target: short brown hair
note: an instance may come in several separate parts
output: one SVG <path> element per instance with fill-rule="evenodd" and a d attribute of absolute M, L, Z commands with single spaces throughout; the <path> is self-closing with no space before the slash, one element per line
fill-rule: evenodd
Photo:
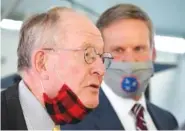
<path fill-rule="evenodd" d="M 108 9 L 102 14 L 98 20 L 96 26 L 100 29 L 101 33 L 103 29 L 107 27 L 114 22 L 123 19 L 136 19 L 141 20 L 145 22 L 150 32 L 150 43 L 153 47 L 154 43 L 154 31 L 152 22 L 148 15 L 140 8 L 132 4 L 118 4 Z"/>
<path fill-rule="evenodd" d="M 49 11 L 45 13 L 37 14 L 27 19 L 23 24 L 20 31 L 20 35 L 19 44 L 17 49 L 18 61 L 18 66 L 17 64 L 18 71 L 20 71 L 24 68 L 29 68 L 31 65 L 30 61 L 31 57 L 31 53 L 33 49 L 44 44 L 51 44 L 52 42 L 53 32 L 52 30 L 56 29 L 57 23 L 59 21 L 61 13 L 60 15 L 59 12 L 70 11 L 72 11 L 72 9 L 64 7 L 56 7 L 49 10 Z M 46 35 L 47 33 L 47 37 Z"/>

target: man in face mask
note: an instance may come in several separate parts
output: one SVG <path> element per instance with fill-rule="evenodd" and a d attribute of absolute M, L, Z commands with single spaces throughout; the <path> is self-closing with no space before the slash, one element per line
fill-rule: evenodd
<path fill-rule="evenodd" d="M 86 17 L 77 13 L 71 9 L 63 7 L 56 7 L 45 13 L 39 14 L 32 17 L 25 21 L 20 32 L 20 39 L 17 52 L 18 54 L 18 70 L 22 78 L 22 80 L 17 84 L 2 92 L 1 111 L 1 129 L 14 130 L 50 130 L 55 129 L 55 125 L 75 124 L 82 120 L 92 109 L 96 108 L 99 103 L 99 93 L 100 85 L 102 81 L 105 69 L 103 62 L 104 57 L 103 50 L 103 40 L 99 31 L 91 21 Z"/>
<path fill-rule="evenodd" d="M 98 108 L 92 113 L 88 117 L 88 119 L 86 119 L 76 126 L 75 128 L 80 129 L 86 129 L 117 130 L 115 129 L 122 130 L 124 129 L 129 130 L 167 130 L 176 129 L 177 125 L 177 122 L 173 115 L 167 111 L 160 108 L 152 104 L 144 98 L 144 93 L 149 82 L 154 72 L 153 65 L 156 55 L 154 44 L 154 34 L 151 20 L 150 19 L 147 14 L 138 7 L 134 5 L 128 4 L 120 4 L 106 10 L 100 17 L 97 23 L 97 26 L 100 30 L 102 34 L 105 45 L 104 50 L 106 52 L 110 52 L 113 57 L 112 61 L 107 70 L 104 77 L 104 81 L 101 86 L 103 90 L 100 94 L 100 104 Z"/>

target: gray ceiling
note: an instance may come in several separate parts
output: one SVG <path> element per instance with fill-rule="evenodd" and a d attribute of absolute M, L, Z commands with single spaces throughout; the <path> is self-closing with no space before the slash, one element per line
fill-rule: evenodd
<path fill-rule="evenodd" d="M 103 11 L 112 6 L 119 3 L 132 3 L 137 5 L 144 9 L 149 15 L 153 21 L 156 31 L 157 34 L 173 36 L 177 36 L 185 38 L 185 0 L 73 0 L 20 0 L 1 0 L 1 7 L 2 19 L 5 18 L 15 19 L 18 20 L 22 20 L 31 15 L 35 13 L 42 12 L 56 5 L 72 7 L 80 11 L 85 11 L 88 16 L 94 21 L 96 21 L 98 17 Z M 73 4 L 71 3 L 74 2 Z"/>

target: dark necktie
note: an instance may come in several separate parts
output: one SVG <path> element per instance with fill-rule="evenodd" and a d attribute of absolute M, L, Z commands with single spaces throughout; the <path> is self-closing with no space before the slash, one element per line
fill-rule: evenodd
<path fill-rule="evenodd" d="M 144 113 L 143 115 L 144 111 L 144 107 L 140 104 L 135 104 L 131 110 L 135 117 L 136 121 L 136 129 L 139 130 L 148 130 L 147 127 L 146 123 L 144 119 Z"/>

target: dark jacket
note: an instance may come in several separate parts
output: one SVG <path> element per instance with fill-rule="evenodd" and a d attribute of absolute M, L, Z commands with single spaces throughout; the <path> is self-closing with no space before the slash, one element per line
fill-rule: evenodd
<path fill-rule="evenodd" d="M 124 130 L 124 128 L 121 123 L 113 108 L 109 102 L 109 101 L 102 90 L 100 90 L 100 103 L 98 107 L 92 112 L 83 120 L 79 123 L 75 125 L 66 125 L 61 127 L 62 130 Z M 177 128 L 178 126 L 177 122 L 173 115 L 169 112 L 158 107 L 147 101 L 147 107 L 150 114 L 155 125 L 158 130 L 172 130 Z"/>
<path fill-rule="evenodd" d="M 100 92 L 100 105 L 83 120 L 79 123 L 75 125 L 68 125 L 62 126 L 62 130 L 66 129 L 73 130 L 77 129 L 80 130 L 124 130 L 124 128 L 118 118 L 112 107 L 102 90 Z M 1 93 L 1 130 L 27 130 L 27 128 L 22 109 L 20 104 L 18 88 L 18 83 L 15 84 L 2 92 Z M 172 114 L 154 105 L 149 102 L 147 102 L 147 107 L 150 114 L 157 129 L 160 130 L 168 130 L 177 129 L 178 124 L 176 120 Z"/>
<path fill-rule="evenodd" d="M 23 113 L 20 103 L 18 91 L 18 83 L 17 83 L 12 86 L 1 92 L 1 130 L 27 130 L 27 128 Z"/>

